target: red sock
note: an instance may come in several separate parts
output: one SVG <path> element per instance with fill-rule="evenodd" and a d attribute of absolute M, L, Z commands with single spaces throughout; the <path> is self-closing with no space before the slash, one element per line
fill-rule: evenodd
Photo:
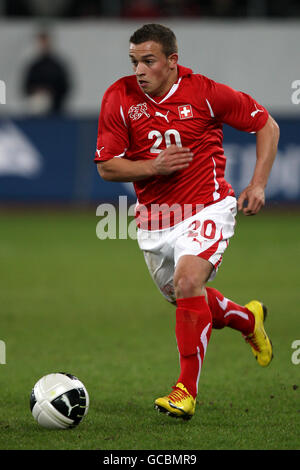
<path fill-rule="evenodd" d="M 180 359 L 180 375 L 178 381 L 182 383 L 187 389 L 191 395 L 195 398 L 198 391 L 198 383 L 203 362 L 206 351 L 207 345 L 209 341 L 212 327 L 212 316 L 209 308 L 204 296 L 177 299 L 176 320 L 176 326 L 175 330 Z"/>
<path fill-rule="evenodd" d="M 254 315 L 245 307 L 235 303 L 225 297 L 218 291 L 216 289 L 207 287 L 206 289 L 208 298 L 208 304 L 212 313 L 213 323 L 213 328 L 220 329 L 227 326 L 239 331 L 244 335 L 248 335 L 254 331 Z"/>

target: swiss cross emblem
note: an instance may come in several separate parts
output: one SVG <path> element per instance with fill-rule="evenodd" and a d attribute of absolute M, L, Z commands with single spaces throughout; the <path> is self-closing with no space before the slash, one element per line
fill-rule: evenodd
<path fill-rule="evenodd" d="M 192 106 L 188 104 L 188 105 L 179 106 L 178 108 L 180 119 L 185 119 L 193 117 Z"/>

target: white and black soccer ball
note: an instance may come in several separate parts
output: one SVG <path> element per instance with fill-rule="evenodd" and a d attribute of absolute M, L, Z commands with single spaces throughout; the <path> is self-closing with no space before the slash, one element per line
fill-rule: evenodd
<path fill-rule="evenodd" d="M 87 414 L 89 406 L 89 395 L 83 383 L 76 377 L 70 374 L 64 373 L 51 373 L 39 379 L 32 390 L 30 398 L 30 407 L 33 417 L 42 427 L 50 429 L 65 429 L 72 428 L 78 425 Z"/>

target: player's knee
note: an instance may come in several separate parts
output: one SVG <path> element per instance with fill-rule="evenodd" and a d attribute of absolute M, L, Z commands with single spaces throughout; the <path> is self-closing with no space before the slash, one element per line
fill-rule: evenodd
<path fill-rule="evenodd" d="M 204 295 L 205 287 L 197 275 L 189 274 L 185 274 L 177 277 L 174 282 L 175 286 L 175 290 L 176 298 L 183 298 L 196 296 L 200 295 Z"/>

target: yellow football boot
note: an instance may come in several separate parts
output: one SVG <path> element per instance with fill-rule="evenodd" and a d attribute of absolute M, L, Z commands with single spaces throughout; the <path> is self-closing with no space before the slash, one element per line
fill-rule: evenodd
<path fill-rule="evenodd" d="M 264 321 L 267 315 L 267 308 L 260 302 L 256 300 L 253 300 L 244 306 L 252 312 L 255 318 L 255 324 L 253 333 L 252 333 L 247 336 L 244 335 L 245 340 L 250 344 L 253 353 L 259 364 L 264 367 L 269 365 L 273 357 L 272 344 L 265 331 L 264 326 Z"/>
<path fill-rule="evenodd" d="M 185 420 L 191 419 L 195 412 L 196 400 L 189 393 L 185 387 L 182 383 L 178 383 L 173 387 L 173 391 L 167 396 L 162 397 L 155 400 L 155 408 L 161 412 L 165 413 L 172 417 L 181 418 Z"/>

